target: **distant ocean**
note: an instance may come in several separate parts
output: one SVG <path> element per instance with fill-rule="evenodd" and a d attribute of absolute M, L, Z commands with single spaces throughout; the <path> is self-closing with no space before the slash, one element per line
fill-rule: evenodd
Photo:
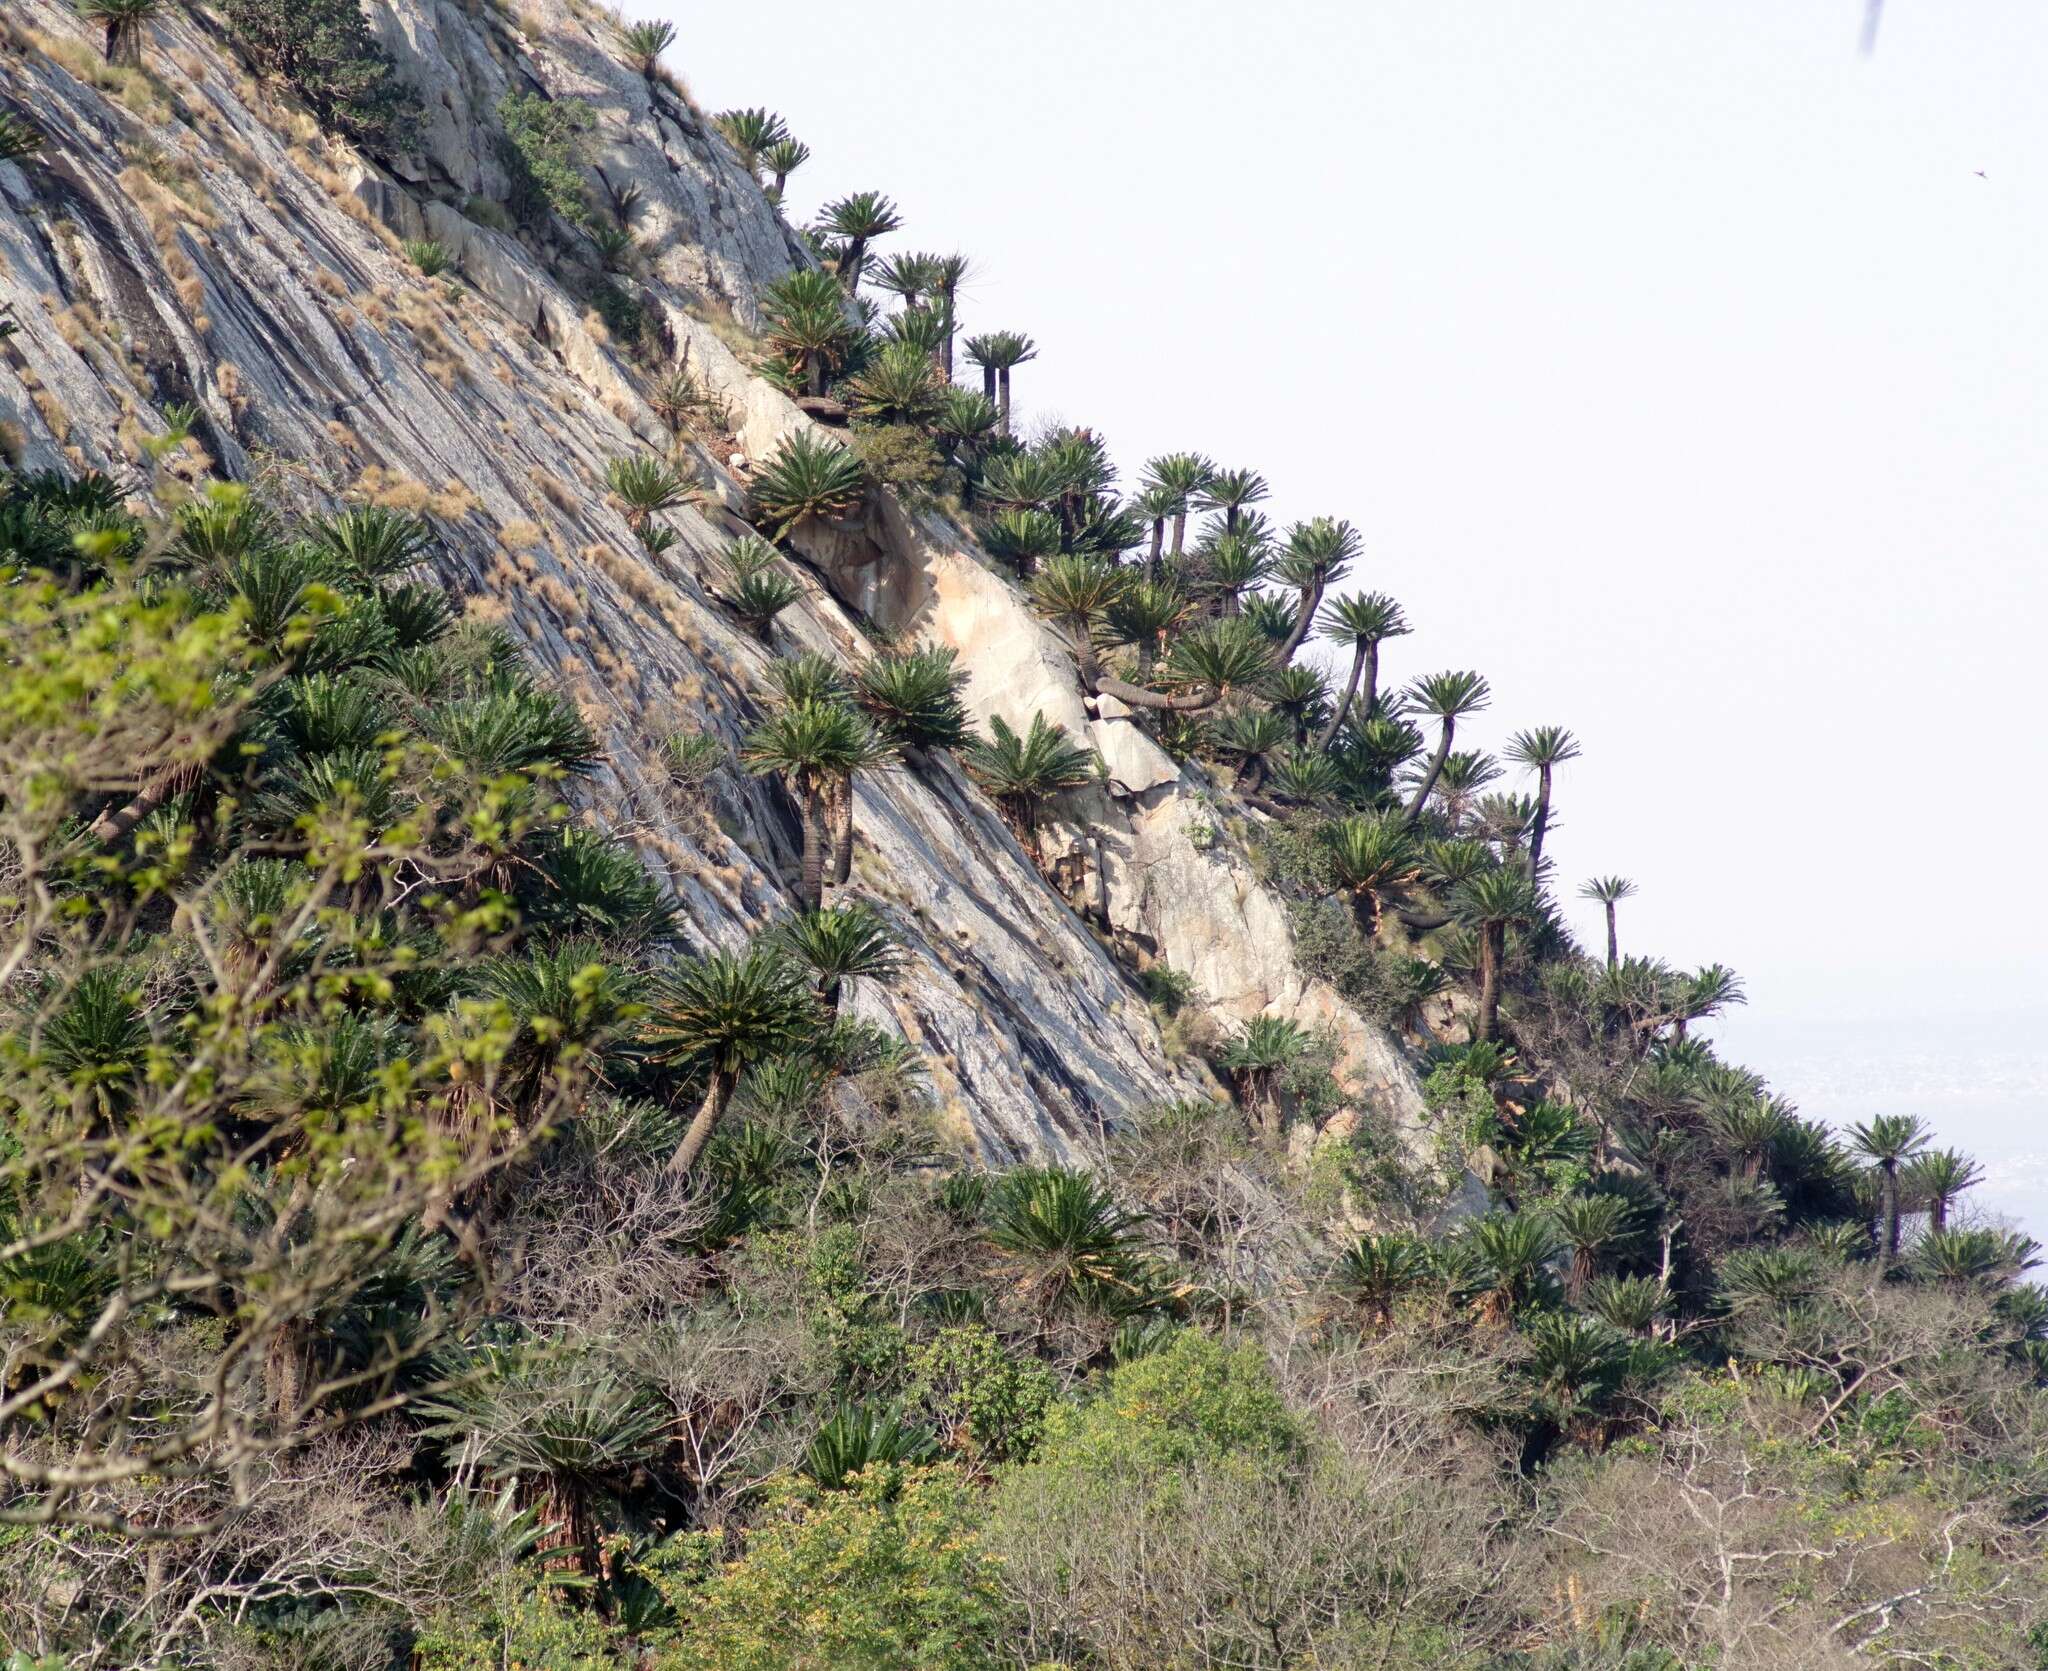
<path fill-rule="evenodd" d="M 1918 1114 L 1934 1128 L 1936 1145 L 1964 1149 L 1982 1164 L 1986 1178 L 1967 1198 L 1974 1216 L 2003 1219 L 2048 1245 L 2048 1058 L 2042 1053 L 2048 1031 L 2040 1014 L 1991 1014 L 1794 1023 L 1737 1011 L 1717 1026 L 1717 1042 L 1726 1058 L 1762 1073 L 1807 1116 L 1839 1128 L 1879 1113 Z"/>

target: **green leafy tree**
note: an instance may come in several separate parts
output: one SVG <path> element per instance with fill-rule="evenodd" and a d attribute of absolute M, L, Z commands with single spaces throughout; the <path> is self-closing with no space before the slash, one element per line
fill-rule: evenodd
<path fill-rule="evenodd" d="M 626 62 L 650 81 L 655 76 L 661 56 L 676 39 L 676 25 L 665 20 L 653 20 L 631 25 L 621 31 L 620 44 Z"/>
<path fill-rule="evenodd" d="M 1957 1149 L 1930 1150 L 1912 1160 L 1906 1179 L 1929 1216 L 1929 1229 L 1934 1232 L 1946 1231 L 1949 1213 L 1958 1197 L 1983 1179 L 1982 1168 L 1972 1159 Z"/>
<path fill-rule="evenodd" d="M 1459 891 L 1457 906 L 1460 916 L 1477 928 L 1480 938 L 1480 990 L 1476 1030 L 1477 1039 L 1490 1042 L 1497 1037 L 1499 1006 L 1504 976 L 1506 929 L 1526 924 L 1537 916 L 1541 904 L 1535 884 L 1521 865 L 1502 866 L 1472 878 Z"/>
<path fill-rule="evenodd" d="M 1321 623 L 1323 635 L 1353 648 L 1353 659 L 1343 692 L 1316 740 L 1317 748 L 1328 750 L 1352 708 L 1354 697 L 1359 697 L 1359 713 L 1370 717 L 1378 703 L 1379 646 L 1388 638 L 1405 635 L 1411 631 L 1398 603 L 1384 593 L 1366 593 L 1339 600 L 1326 608 Z"/>
<path fill-rule="evenodd" d="M 740 756 L 755 774 L 778 773 L 787 781 L 801 812 L 803 847 L 800 897 L 807 911 L 821 908 L 826 879 L 845 880 L 838 857 L 843 825 L 846 863 L 850 867 L 851 837 L 851 780 L 856 772 L 888 763 L 893 749 L 859 713 L 837 701 L 809 699 L 791 702 L 750 734 Z"/>
<path fill-rule="evenodd" d="M 789 176 L 808 161 L 811 153 L 806 145 L 794 138 L 786 137 L 774 142 L 757 153 L 759 162 L 774 176 L 770 187 L 771 200 L 779 204 L 784 196 Z"/>
<path fill-rule="evenodd" d="M 780 565 L 777 550 L 757 536 L 748 535 L 733 542 L 723 557 L 729 578 L 720 596 L 764 644 L 772 641 L 772 622 L 802 596 L 800 585 Z"/>
<path fill-rule="evenodd" d="M 857 669 L 854 684 L 854 699 L 887 737 L 905 748 L 959 747 L 970 739 L 967 710 L 961 697 L 969 677 L 957 664 L 957 652 L 948 645 L 877 656 Z"/>
<path fill-rule="evenodd" d="M 260 73 L 280 77 L 307 103 L 322 122 L 351 140 L 386 152 L 410 149 L 422 109 L 416 92 L 398 76 L 392 59 L 370 29 L 356 0 L 221 0 L 234 43 Z"/>
<path fill-rule="evenodd" d="M 881 193 L 869 191 L 851 194 L 825 205 L 821 223 L 828 235 L 842 242 L 837 275 L 849 296 L 855 292 L 861 278 L 868 248 L 873 240 L 899 229 L 902 222 L 895 205 Z"/>
<path fill-rule="evenodd" d="M 810 522 L 830 522 L 848 517 L 861 506 L 868 490 L 868 475 L 859 457 L 848 449 L 803 430 L 789 435 L 759 472 L 751 492 L 757 514 L 769 524 L 776 539 Z"/>
<path fill-rule="evenodd" d="M 38 154 L 45 144 L 45 137 L 41 130 L 24 118 L 7 111 L 0 111 L 0 163 L 22 162 Z M 13 334 L 14 327 L 10 325 L 7 334 Z"/>
<path fill-rule="evenodd" d="M 999 1181 L 988 1209 L 988 1238 L 1007 1257 L 1042 1329 L 1059 1306 L 1070 1303 L 1093 1309 L 1116 1309 L 1138 1293 L 1141 1214 L 1123 1207 L 1104 1184 L 1086 1172 L 1056 1167 L 1012 1170 Z"/>
<path fill-rule="evenodd" d="M 140 67 L 144 25 L 163 10 L 164 0 L 79 0 L 78 8 L 81 18 L 102 24 L 104 35 L 103 51 L 106 61 Z"/>
<path fill-rule="evenodd" d="M 1571 1254 L 1566 1277 L 1566 1294 L 1573 1304 L 1580 1304 L 1597 1274 L 1602 1256 L 1623 1242 L 1631 1231 L 1634 1212 L 1628 1201 L 1614 1194 L 1583 1194 L 1565 1198 L 1551 1212 L 1558 1232 Z"/>
<path fill-rule="evenodd" d="M 817 269 L 799 269 L 770 285 L 762 297 L 762 316 L 766 337 L 771 346 L 795 359 L 806 390 L 815 397 L 824 395 L 828 377 L 844 364 L 857 338 L 843 289 L 832 276 Z"/>
<path fill-rule="evenodd" d="M 1330 827 L 1327 838 L 1333 877 L 1349 896 L 1359 932 L 1370 941 L 1377 935 L 1387 895 L 1418 876 L 1416 842 L 1405 822 L 1393 813 L 1352 815 Z"/>
<path fill-rule="evenodd" d="M 1281 1082 L 1287 1070 L 1307 1053 L 1313 1039 L 1299 1024 L 1288 1018 L 1263 1015 L 1252 1018 L 1223 1051 L 1218 1061 L 1233 1076 L 1242 1105 L 1254 1130 L 1270 1144 L 1277 1145 L 1282 1136 Z"/>
<path fill-rule="evenodd" d="M 779 928 L 775 938 L 793 960 L 812 975 L 819 1003 L 828 1017 L 837 1015 L 845 987 L 860 978 L 886 982 L 900 974 L 905 962 L 901 942 L 881 916 L 869 905 L 858 902 L 850 905 L 802 913 Z"/>
<path fill-rule="evenodd" d="M 758 182 L 764 152 L 790 139 L 788 131 L 781 117 L 763 108 L 753 107 L 727 110 L 713 117 L 713 126 L 733 149 L 742 165 Z"/>

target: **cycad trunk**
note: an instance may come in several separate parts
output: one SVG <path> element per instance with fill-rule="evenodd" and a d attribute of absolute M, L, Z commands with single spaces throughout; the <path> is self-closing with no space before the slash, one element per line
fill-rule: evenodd
<path fill-rule="evenodd" d="M 1301 612 L 1276 658 L 1277 666 L 1284 668 L 1289 664 L 1305 638 L 1322 600 L 1325 583 L 1318 581 L 1304 592 Z"/>
<path fill-rule="evenodd" d="M 984 364 L 982 368 L 983 388 L 984 396 L 992 405 L 997 402 L 998 394 L 997 371 L 993 364 Z"/>
<path fill-rule="evenodd" d="M 1011 433 L 1011 420 L 1012 402 L 1010 368 L 1005 366 L 999 369 L 999 385 L 1000 431 L 1003 436 L 1008 437 Z"/>
<path fill-rule="evenodd" d="M 1429 766 L 1406 813 L 1405 822 L 1410 828 L 1419 823 L 1422 812 L 1450 753 L 1454 735 L 1454 719 L 1448 715 L 1443 718 L 1439 744 L 1431 759 Z"/>
<path fill-rule="evenodd" d="M 1482 923 L 1481 942 L 1481 984 L 1478 1019 L 1478 1039 L 1483 1042 L 1490 1042 L 1497 1036 L 1502 965 L 1504 956 L 1505 923 L 1500 922 Z"/>
<path fill-rule="evenodd" d="M 1606 961 L 1609 970 L 1616 968 L 1618 961 L 1618 940 L 1615 902 L 1609 900 L 1605 905 L 1607 937 Z"/>
<path fill-rule="evenodd" d="M 1376 683 L 1376 645 L 1368 641 L 1360 641 L 1356 646 L 1354 659 L 1344 692 L 1331 717 L 1316 739 L 1316 747 L 1325 753 L 1329 750 L 1360 687 L 1361 681 L 1369 661 L 1373 662 L 1374 682 Z"/>
<path fill-rule="evenodd" d="M 730 1100 L 735 1076 L 714 1067 L 704 1100 L 667 1165 L 667 1172 L 679 1178 L 688 1176 L 711 1138 Z"/>
<path fill-rule="evenodd" d="M 1165 520 L 1156 516 L 1153 520 L 1147 567 L 1148 578 L 1156 582 L 1159 576 L 1163 549 Z"/>
<path fill-rule="evenodd" d="M 810 912 L 822 909 L 830 834 L 824 793 L 807 773 L 799 787 L 802 812 L 803 847 L 800 892 L 804 908 Z"/>
<path fill-rule="evenodd" d="M 834 778 L 831 789 L 830 811 L 832 826 L 832 851 L 830 881 L 834 886 L 844 886 L 850 879 L 854 835 L 853 814 L 853 788 L 851 775 Z"/>
<path fill-rule="evenodd" d="M 1175 513 L 1173 520 L 1173 534 L 1170 553 L 1177 559 L 1183 555 L 1185 531 L 1189 513 L 1184 509 Z"/>
<path fill-rule="evenodd" d="M 1945 1232 L 1947 1214 L 1949 1202 L 1947 1197 L 1939 1193 L 1930 1198 L 1929 1206 L 1930 1228 L 1934 1233 L 1939 1234 Z"/>
<path fill-rule="evenodd" d="M 1549 818 L 1552 784 L 1551 767 L 1547 764 L 1540 767 L 1537 807 L 1532 826 L 1530 840 L 1530 869 L 1532 877 L 1538 874 L 1542 859 L 1542 854 Z"/>
<path fill-rule="evenodd" d="M 1893 1159 L 1882 1162 L 1884 1174 L 1885 1255 L 1888 1262 L 1897 1259 L 1901 1239 L 1901 1216 L 1899 1192 L 1898 1161 Z"/>

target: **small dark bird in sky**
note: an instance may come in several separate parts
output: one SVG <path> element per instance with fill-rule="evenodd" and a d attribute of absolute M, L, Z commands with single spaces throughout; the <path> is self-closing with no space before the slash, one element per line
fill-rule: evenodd
<path fill-rule="evenodd" d="M 1975 171 L 1976 177 L 1988 180 L 1988 173 L 1984 170 L 1980 169 Z"/>

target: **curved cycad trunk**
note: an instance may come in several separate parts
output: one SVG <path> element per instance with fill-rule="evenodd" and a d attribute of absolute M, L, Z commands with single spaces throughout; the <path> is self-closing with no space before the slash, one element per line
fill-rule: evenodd
<path fill-rule="evenodd" d="M 711 1138 L 730 1100 L 737 1076 L 720 1067 L 714 1067 L 704 1100 L 667 1165 L 667 1172 L 676 1177 L 688 1176 Z"/>
<path fill-rule="evenodd" d="M 1283 668 L 1289 664 L 1303 642 L 1320 606 L 1325 588 L 1325 582 L 1319 579 L 1304 592 L 1301 610 L 1292 629 L 1277 655 L 1276 664 Z"/>
<path fill-rule="evenodd" d="M 1405 823 L 1411 827 L 1417 824 L 1451 750 L 1454 734 L 1454 717 L 1447 714 L 1443 717 L 1439 744 L 1433 755 L 1426 773 L 1405 816 Z"/>
<path fill-rule="evenodd" d="M 1330 749 L 1368 670 L 1371 676 L 1365 703 L 1360 712 L 1369 715 L 1376 694 L 1377 672 L 1377 641 L 1361 640 L 1357 644 L 1349 677 L 1342 696 L 1329 720 L 1316 739 L 1316 747 L 1325 753 Z"/>

